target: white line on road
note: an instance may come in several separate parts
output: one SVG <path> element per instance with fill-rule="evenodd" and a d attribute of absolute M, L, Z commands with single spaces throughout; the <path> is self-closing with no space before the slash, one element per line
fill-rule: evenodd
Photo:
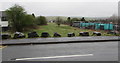
<path fill-rule="evenodd" d="M 0 46 L 0 49 L 2 49 L 8 46 Z"/>
<path fill-rule="evenodd" d="M 60 56 L 56 56 L 44 57 L 40 57 L 28 58 L 20 58 L 15 60 L 27 60 L 40 59 L 45 59 L 58 58 L 62 58 L 73 57 L 86 56 L 93 56 L 93 54 L 84 54 L 82 55 L 72 55 Z"/>

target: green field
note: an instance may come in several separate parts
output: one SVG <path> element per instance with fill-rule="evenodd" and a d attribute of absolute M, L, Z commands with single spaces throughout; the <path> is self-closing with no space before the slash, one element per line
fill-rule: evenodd
<path fill-rule="evenodd" d="M 51 35 L 49 36 L 53 36 L 54 32 L 56 32 L 60 34 L 61 34 L 62 37 L 67 37 L 67 34 L 73 32 L 74 32 L 76 36 L 79 36 L 79 32 L 83 32 L 86 31 L 90 33 L 91 36 L 93 32 L 93 30 L 83 29 L 81 29 L 73 27 L 67 25 L 63 25 L 63 24 L 59 26 L 56 25 L 58 24 L 52 23 L 48 23 L 48 25 L 39 26 L 39 29 L 36 29 L 32 31 L 36 31 L 40 36 L 42 32 L 47 32 Z M 108 34 L 104 31 L 98 31 L 101 32 L 103 36 L 107 36 L 105 35 L 110 36 L 112 35 Z"/>
<path fill-rule="evenodd" d="M 48 23 L 48 25 L 38 26 L 38 28 L 36 29 L 32 29 L 30 30 L 32 31 L 36 31 L 39 35 L 40 37 L 41 35 L 41 33 L 44 32 L 48 32 L 52 38 L 55 31 L 56 32 L 60 34 L 61 34 L 62 37 L 67 37 L 68 32 L 69 33 L 73 33 L 71 32 L 75 33 L 76 36 L 79 36 L 79 32 L 85 32 L 85 31 L 90 33 L 91 37 L 92 35 L 92 33 L 96 30 L 84 29 L 83 29 L 72 27 L 68 25 L 63 25 L 62 23 L 59 27 L 57 24 L 53 23 Z M 97 31 L 102 33 L 102 36 L 114 36 L 110 34 L 107 34 L 107 32 L 101 30 L 97 30 Z M 13 37 L 13 31 L 12 33 L 8 32 L 2 32 L 5 33 L 10 33 Z M 22 32 L 25 33 L 26 37 L 27 35 L 27 33 L 30 32 L 30 31 L 26 31 L 28 32 Z"/>

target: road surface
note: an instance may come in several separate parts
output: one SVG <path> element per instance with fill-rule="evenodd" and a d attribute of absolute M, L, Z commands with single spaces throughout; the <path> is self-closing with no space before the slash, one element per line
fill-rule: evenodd
<path fill-rule="evenodd" d="M 2 60 L 5 61 L 22 61 L 20 60 L 25 61 L 118 61 L 118 42 L 114 41 L 115 42 L 100 42 L 96 43 L 98 42 L 90 43 L 74 43 L 58 44 L 52 44 L 48 45 L 50 44 L 44 45 L 25 45 L 9 46 L 3 49 L 2 52 L 2 57 L 3 55 Z"/>

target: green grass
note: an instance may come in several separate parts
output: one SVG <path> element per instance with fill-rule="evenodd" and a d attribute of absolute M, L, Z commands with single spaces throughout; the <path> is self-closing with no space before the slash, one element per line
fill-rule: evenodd
<path fill-rule="evenodd" d="M 38 26 L 38 29 L 32 29 L 30 30 L 32 31 L 36 31 L 41 37 L 41 33 L 44 32 L 48 32 L 52 38 L 55 31 L 56 32 L 60 34 L 61 34 L 62 37 L 67 37 L 67 34 L 73 32 L 74 32 L 76 36 L 79 36 L 79 32 L 85 32 L 85 31 L 90 33 L 91 36 L 92 34 L 95 30 L 86 29 L 82 29 L 73 27 L 66 25 L 61 24 L 59 27 L 57 24 L 53 23 L 48 23 L 48 25 Z M 110 34 L 107 34 L 107 32 L 101 30 L 97 30 L 97 31 L 102 33 L 102 36 L 114 36 Z M 27 35 L 27 33 L 30 32 L 30 31 L 26 31 L 28 32 L 22 32 L 25 33 L 26 37 Z M 13 37 L 13 33 L 9 32 L 8 33 L 12 34 Z M 6 33 L 8 32 L 4 32 L 2 33 Z"/>
<path fill-rule="evenodd" d="M 67 25 L 63 25 L 63 24 L 59 26 L 57 24 L 53 23 L 48 23 L 48 25 L 39 26 L 39 29 L 36 29 L 32 31 L 36 31 L 40 36 L 42 32 L 47 32 L 51 35 L 49 36 L 53 36 L 54 32 L 56 32 L 60 34 L 61 34 L 62 37 L 67 37 L 67 34 L 73 32 L 74 32 L 76 36 L 79 36 L 79 32 L 83 32 L 88 31 L 90 34 L 91 36 L 93 32 L 93 30 L 83 29 L 81 29 L 73 27 Z M 103 31 L 98 30 L 100 31 L 98 32 L 101 32 L 104 37 L 105 35 L 108 36 L 113 36 L 111 34 L 107 34 L 107 32 Z"/>

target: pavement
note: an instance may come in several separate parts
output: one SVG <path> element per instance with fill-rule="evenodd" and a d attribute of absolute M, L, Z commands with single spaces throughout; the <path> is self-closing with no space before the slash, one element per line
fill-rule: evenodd
<path fill-rule="evenodd" d="M 50 44 L 63 43 L 73 43 L 86 42 L 98 42 L 111 41 L 119 41 L 119 39 L 120 41 L 119 36 L 89 36 L 85 37 L 65 37 L 53 38 L 55 37 L 51 38 L 35 38 L 21 39 L 9 39 L 0 41 L 3 42 L 0 44 L 5 45 L 19 45 L 32 44 Z"/>
<path fill-rule="evenodd" d="M 118 40 L 117 42 L 115 41 L 111 41 L 107 42 L 102 42 L 86 43 L 71 43 L 57 44 L 43 45 L 45 44 L 41 45 L 21 45 L 9 46 L 5 48 L 3 48 L 2 53 L 2 60 L 3 62 L 6 61 L 118 61 Z M 31 62 L 33 63 L 35 62 Z"/>

